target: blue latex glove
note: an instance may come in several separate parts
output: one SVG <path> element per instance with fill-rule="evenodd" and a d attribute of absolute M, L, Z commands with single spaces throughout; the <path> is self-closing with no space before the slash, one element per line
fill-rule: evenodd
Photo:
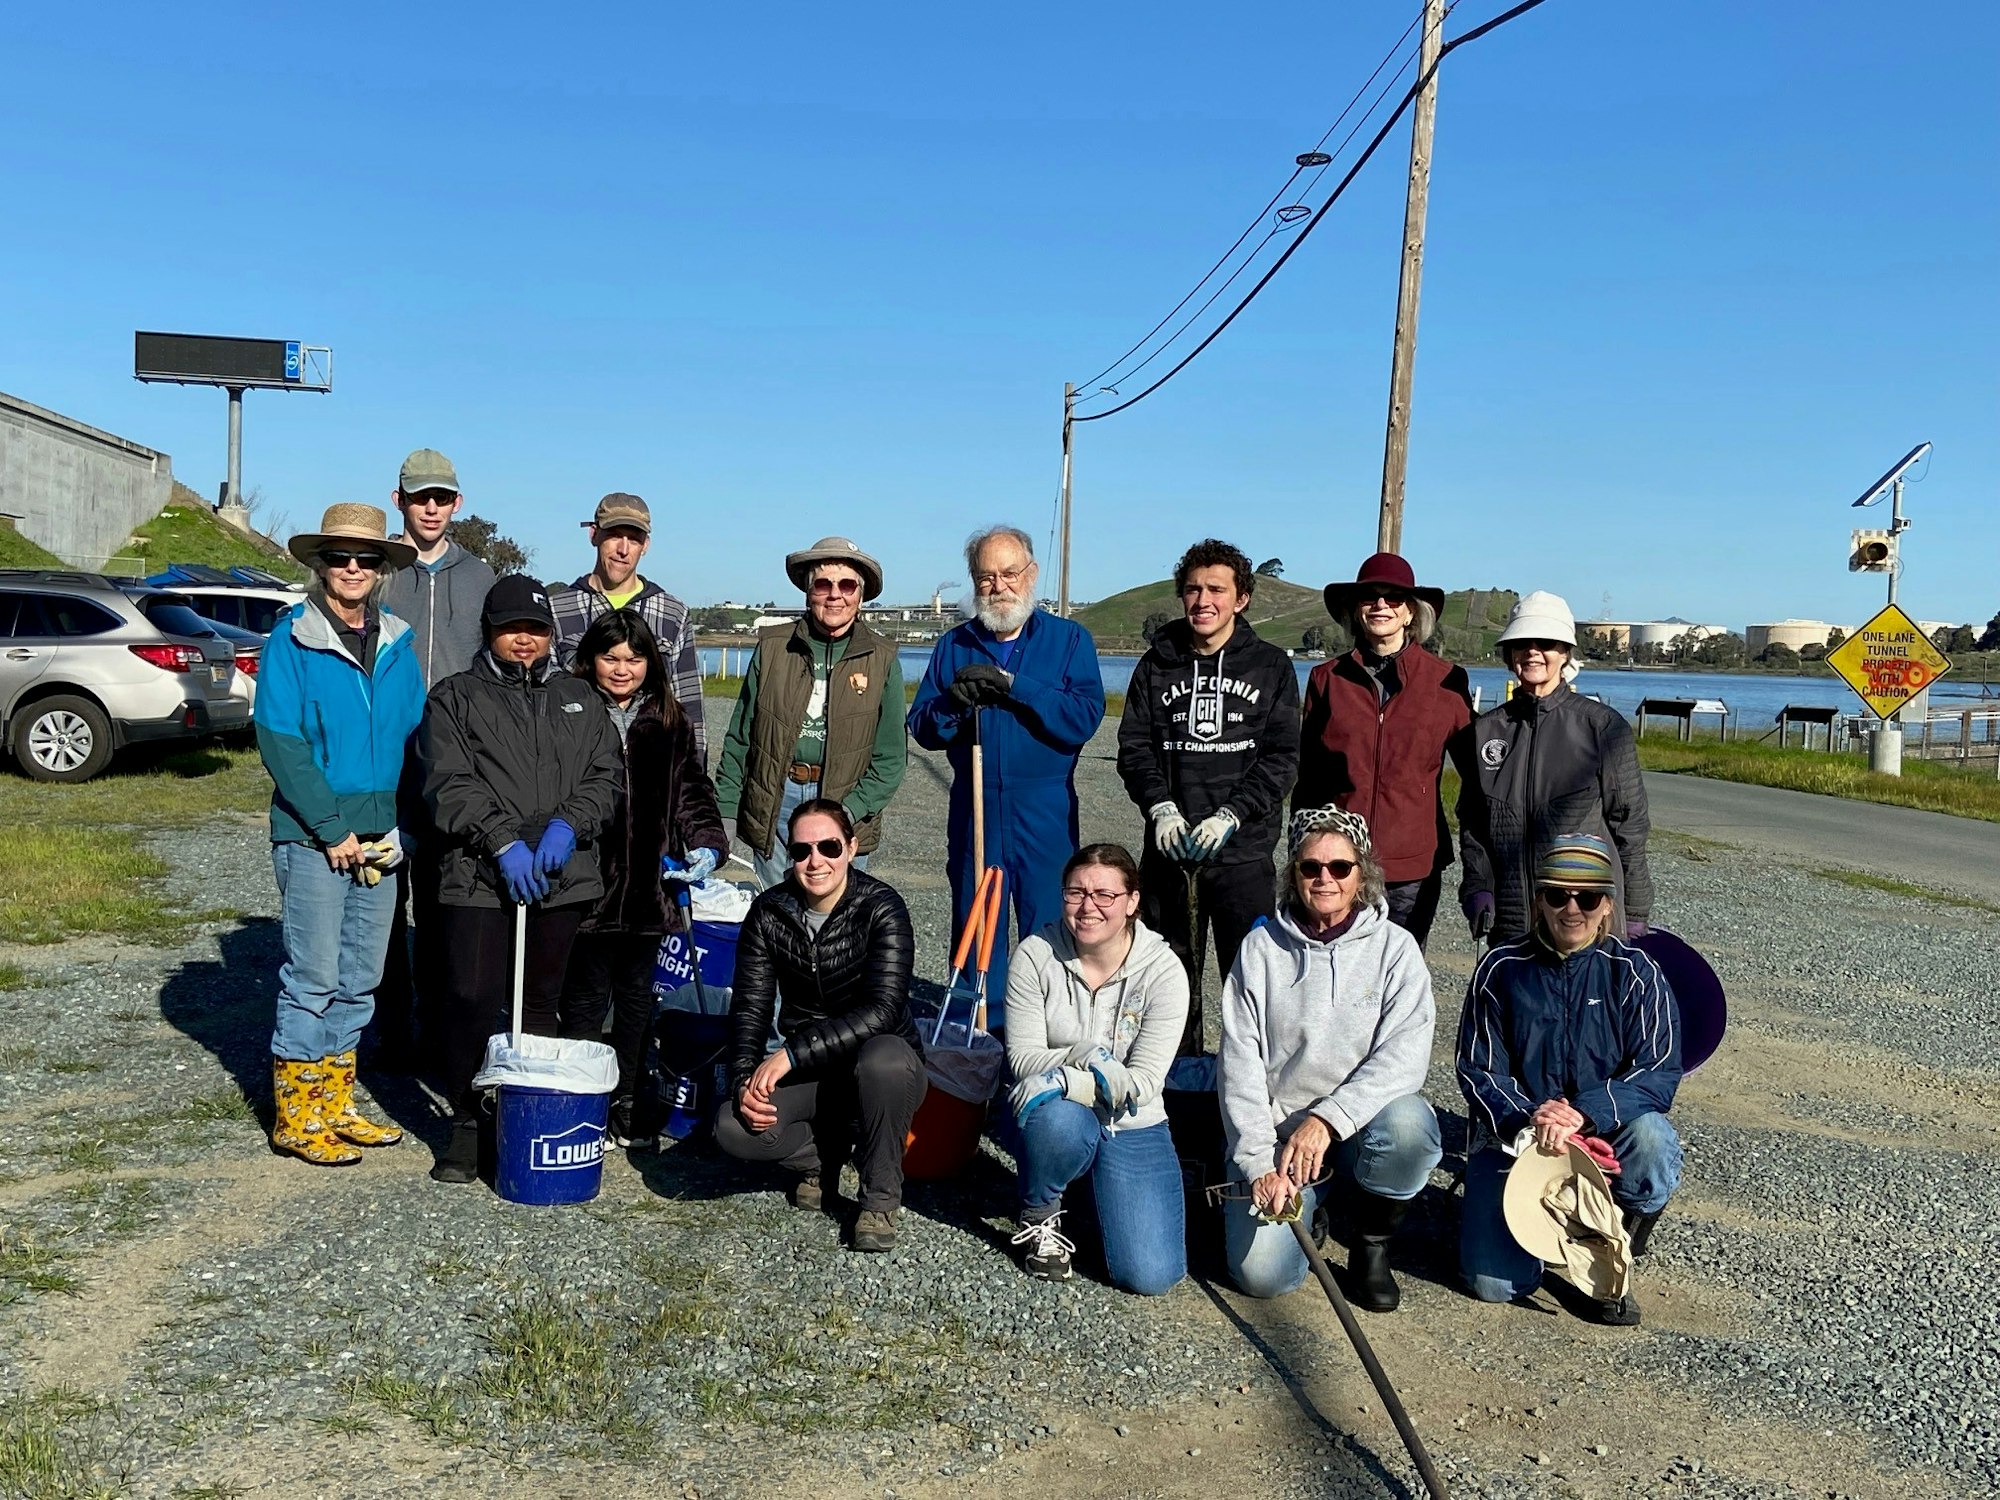
<path fill-rule="evenodd" d="M 523 841 L 518 840 L 501 849 L 494 858 L 510 898 L 519 905 L 538 901 L 548 894 L 548 882 L 537 873 L 535 857 Z"/>
<path fill-rule="evenodd" d="M 573 829 L 564 820 L 557 818 L 548 823 L 534 852 L 535 869 L 538 875 L 546 877 L 560 872 L 576 850 L 576 837 Z"/>
<path fill-rule="evenodd" d="M 1185 837 L 1188 860 L 1198 862 L 1213 858 L 1239 828 L 1238 818 L 1225 806 L 1195 826 Z"/>
<path fill-rule="evenodd" d="M 1066 1093 L 1066 1081 L 1062 1067 L 1055 1067 L 1017 1082 L 1009 1092 L 1009 1103 L 1018 1124 L 1022 1124 L 1034 1109 L 1051 1100 L 1064 1097 Z"/>
<path fill-rule="evenodd" d="M 662 880 L 690 885 L 700 883 L 718 867 L 717 851 L 703 846 L 693 851 L 685 862 L 669 854 L 661 856 Z"/>

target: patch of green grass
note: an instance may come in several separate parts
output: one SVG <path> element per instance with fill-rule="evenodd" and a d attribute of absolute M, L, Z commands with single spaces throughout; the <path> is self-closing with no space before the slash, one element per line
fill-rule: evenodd
<path fill-rule="evenodd" d="M 734 1383 L 712 1376 L 703 1376 L 697 1382 L 692 1394 L 696 1408 L 705 1420 L 724 1423 L 745 1420 L 751 1413 L 754 1404 L 746 1390 L 739 1391 Z"/>
<path fill-rule="evenodd" d="M 39 1055 L 37 1049 L 32 1044 L 16 1043 L 0 1047 L 0 1069 L 13 1069 L 30 1063 Z"/>
<path fill-rule="evenodd" d="M 534 1419 L 595 1427 L 602 1414 L 617 1406 L 622 1392 L 609 1328 L 580 1310 L 539 1296 L 505 1309 L 485 1335 L 499 1360 L 479 1377 L 480 1392 L 504 1403 L 511 1412 Z"/>
<path fill-rule="evenodd" d="M 153 943 L 175 942 L 195 922 L 226 920 L 237 913 L 220 910 L 189 912 L 171 909 L 151 882 L 167 874 L 166 861 L 140 845 L 138 832 L 114 828 L 0 824 L 0 867 L 36 871 L 36 880 L 0 888 L 0 941 L 48 945 L 79 934 L 110 934 Z M 7 783 L 0 778 L 0 806 L 5 806 Z"/>
<path fill-rule="evenodd" d="M 264 539 L 251 537 L 218 519 L 200 495 L 184 490 L 157 515 L 140 526 L 119 551 L 143 559 L 144 571 L 150 574 L 175 563 L 198 563 L 224 569 L 244 565 L 256 567 L 293 581 L 303 581 L 307 572 L 280 546 Z M 135 540 L 144 537 L 143 547 Z"/>
<path fill-rule="evenodd" d="M 10 1285 L 24 1292 L 80 1297 L 83 1289 L 80 1281 L 63 1268 L 70 1258 L 68 1252 L 22 1236 L 8 1237 L 0 1234 L 0 1285 Z"/>
<path fill-rule="evenodd" d="M 448 1283 L 473 1272 L 477 1267 L 476 1259 L 458 1247 L 451 1247 L 432 1259 L 425 1268 L 432 1279 L 441 1283 Z"/>
<path fill-rule="evenodd" d="M 158 1010 L 144 1007 L 126 1007 L 109 1012 L 107 1019 L 118 1024 L 138 1024 L 158 1019 Z"/>
<path fill-rule="evenodd" d="M 102 1071 L 106 1065 L 102 1060 L 75 1058 L 52 1060 L 44 1065 L 44 1070 L 49 1073 L 59 1075 L 85 1075 Z"/>
<path fill-rule="evenodd" d="M 103 1403 L 80 1392 L 57 1387 L 32 1394 L 24 1392 L 0 1400 L 0 1494 L 12 1500 L 110 1500 L 121 1492 L 117 1487 L 100 1483 L 97 1478 L 100 1445 L 92 1422 L 103 1409 Z"/>
<path fill-rule="evenodd" d="M 189 1294 L 186 1304 L 191 1308 L 201 1308 L 224 1304 L 229 1300 L 227 1294 L 221 1291 L 206 1287 L 198 1287 Z"/>
<path fill-rule="evenodd" d="M 377 1430 L 375 1423 L 363 1414 L 350 1410 L 318 1415 L 309 1418 L 313 1425 L 330 1434 L 341 1436 L 356 1436 L 372 1433 Z"/>
<path fill-rule="evenodd" d="M 60 557 L 46 550 L 17 530 L 13 522 L 0 521 L 0 568 L 64 568 L 68 566 Z"/>
<path fill-rule="evenodd" d="M 156 1217 L 162 1198 L 158 1185 L 150 1179 L 135 1178 L 117 1181 L 93 1180 L 69 1188 L 62 1196 L 62 1200 L 82 1210 L 89 1225 L 111 1235 L 128 1235 L 141 1229 L 150 1218 Z"/>
<path fill-rule="evenodd" d="M 197 1096 L 176 1112 L 183 1120 L 195 1122 L 234 1121 L 247 1122 L 256 1120 L 255 1109 L 239 1088 L 226 1088 Z"/>
<path fill-rule="evenodd" d="M 63 1171 L 108 1172 L 116 1168 L 117 1162 L 107 1142 L 103 1139 L 71 1140 L 56 1152 L 56 1162 Z"/>
<path fill-rule="evenodd" d="M 226 1483 L 197 1484 L 183 1483 L 178 1485 L 170 1492 L 174 1500 L 236 1500 L 249 1493 L 248 1488 Z"/>
<path fill-rule="evenodd" d="M 29 980 L 26 972 L 20 965 L 9 962 L 0 962 L 0 992 L 24 989 L 29 986 Z"/>
<path fill-rule="evenodd" d="M 412 1422 L 440 1441 L 455 1443 L 463 1441 L 470 1431 L 467 1414 L 446 1381 L 441 1380 L 433 1387 L 384 1371 L 356 1378 L 350 1393 Z"/>
<path fill-rule="evenodd" d="M 1812 872 L 1823 878 L 1858 889 L 1889 894 L 1957 908 L 2000 914 L 2000 906 L 1983 900 L 1937 890 L 1895 878 L 1862 871 L 1827 867 Z"/>
<path fill-rule="evenodd" d="M 1639 758 L 1643 768 L 1906 807 L 2000 823 L 2000 779 L 1944 762 L 1905 759 L 1900 778 L 1870 772 L 1865 757 L 1789 748 L 1758 742 L 1696 738 L 1686 742 L 1662 736 L 1639 740 Z"/>

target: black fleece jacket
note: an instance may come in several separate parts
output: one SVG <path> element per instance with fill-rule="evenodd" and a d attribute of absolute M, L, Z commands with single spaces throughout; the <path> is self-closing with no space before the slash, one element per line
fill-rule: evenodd
<path fill-rule="evenodd" d="M 1241 826 L 1215 860 L 1222 865 L 1268 860 L 1282 831 L 1284 802 L 1296 778 L 1299 754 L 1299 688 L 1293 663 L 1284 651 L 1262 640 L 1240 615 L 1228 642 L 1214 656 L 1197 656 L 1186 620 L 1173 621 L 1159 631 L 1129 682 L 1118 740 L 1118 770 L 1129 795 L 1143 813 L 1161 801 L 1173 801 L 1192 826 L 1227 805 Z"/>

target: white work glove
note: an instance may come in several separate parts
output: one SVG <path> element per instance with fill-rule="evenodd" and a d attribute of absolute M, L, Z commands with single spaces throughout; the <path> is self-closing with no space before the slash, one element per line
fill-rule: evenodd
<path fill-rule="evenodd" d="M 363 884 L 371 887 L 379 884 L 384 874 L 395 869 L 403 863 L 406 858 L 398 829 L 391 829 L 379 838 L 361 845 L 362 862 L 354 867 L 355 878 Z"/>
<path fill-rule="evenodd" d="M 1161 801 L 1148 810 L 1148 816 L 1151 822 L 1155 845 L 1162 854 L 1171 859 L 1179 860 L 1185 858 L 1185 841 L 1188 830 L 1187 822 L 1177 805 L 1171 801 Z"/>
<path fill-rule="evenodd" d="M 1100 1044 L 1086 1056 L 1083 1065 L 1096 1080 L 1099 1100 L 1114 1121 L 1123 1114 L 1136 1113 L 1136 1083 L 1128 1069 L 1114 1059 L 1109 1048 Z"/>
<path fill-rule="evenodd" d="M 1188 857 L 1193 862 L 1205 861 L 1214 857 L 1235 833 L 1240 825 L 1234 813 L 1225 806 L 1194 827 L 1185 840 Z"/>

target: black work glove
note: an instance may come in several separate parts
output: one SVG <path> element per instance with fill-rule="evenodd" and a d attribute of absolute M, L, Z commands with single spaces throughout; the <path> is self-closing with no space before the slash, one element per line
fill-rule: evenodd
<path fill-rule="evenodd" d="M 979 663 L 964 667 L 956 674 L 947 691 L 954 704 L 964 710 L 1005 702 L 1013 680 L 1012 674 L 996 666 Z"/>

